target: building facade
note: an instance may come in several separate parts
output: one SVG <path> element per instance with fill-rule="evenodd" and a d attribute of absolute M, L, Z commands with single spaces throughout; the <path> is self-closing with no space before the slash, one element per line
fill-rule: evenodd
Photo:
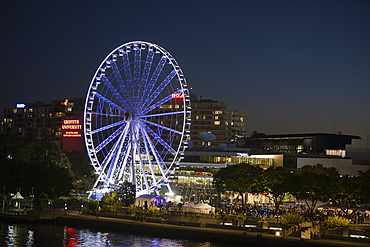
<path fill-rule="evenodd" d="M 52 104 L 46 104 L 42 101 L 33 103 L 25 104 L 23 103 L 17 104 L 15 108 L 4 109 L 3 113 L 2 128 L 2 134 L 9 134 L 19 136 L 32 136 L 37 139 L 41 139 L 51 141 L 59 145 L 63 148 L 63 141 L 67 136 L 67 143 L 70 136 L 65 133 L 66 129 L 65 125 L 71 126 L 69 124 L 65 124 L 65 120 L 78 120 L 81 124 L 79 136 L 76 136 L 74 147 L 72 148 L 63 149 L 65 151 L 85 151 L 82 132 L 82 121 L 85 99 L 86 98 L 79 98 L 65 99 L 52 101 Z M 73 135 L 70 132 L 69 135 Z M 63 127 L 65 131 L 63 132 Z"/>
<path fill-rule="evenodd" d="M 323 155 L 346 156 L 346 144 L 350 144 L 353 139 L 362 139 L 358 136 L 346 135 L 335 134 L 321 133 L 309 133 L 305 134 L 298 134 L 276 135 L 267 135 L 255 137 L 245 138 L 244 141 L 244 146 L 249 147 L 258 148 L 262 150 L 279 152 L 295 154 L 312 154 Z"/>
<path fill-rule="evenodd" d="M 247 135 L 247 115 L 245 111 L 234 110 L 228 108 L 228 103 L 224 101 L 215 101 L 207 99 L 199 99 L 195 93 L 190 95 L 192 111 L 192 122 L 190 130 L 190 135 L 193 145 L 193 149 L 204 149 L 205 147 L 218 149 L 218 145 L 222 143 L 227 144 L 233 144 L 237 146 L 243 145 L 239 141 Z M 213 134 L 216 136 L 216 140 L 210 143 L 205 143 L 198 135 L 203 132 L 208 132 Z"/>

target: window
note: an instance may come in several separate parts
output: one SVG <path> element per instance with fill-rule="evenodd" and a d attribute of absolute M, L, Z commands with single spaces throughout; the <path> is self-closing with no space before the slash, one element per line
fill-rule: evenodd
<path fill-rule="evenodd" d="M 199 116 L 196 116 L 196 120 L 200 119 L 199 118 Z"/>
<path fill-rule="evenodd" d="M 216 116 L 218 114 L 222 114 L 222 111 L 215 111 Z"/>
<path fill-rule="evenodd" d="M 220 121 L 214 121 L 214 125 L 220 125 Z"/>
<path fill-rule="evenodd" d="M 215 120 L 218 120 L 218 116 L 215 116 Z"/>

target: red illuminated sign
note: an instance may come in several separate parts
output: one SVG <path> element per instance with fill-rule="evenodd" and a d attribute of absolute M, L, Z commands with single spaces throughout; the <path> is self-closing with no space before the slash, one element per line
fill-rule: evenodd
<path fill-rule="evenodd" d="M 80 120 L 72 119 L 66 119 L 63 121 L 62 130 L 69 130 L 67 131 L 63 131 L 63 137 L 80 137 L 82 136 L 80 132 L 78 131 L 72 131 L 75 130 L 80 130 L 82 129 L 82 125 L 80 124 Z"/>
<path fill-rule="evenodd" d="M 183 93 L 179 93 L 177 94 L 172 94 L 171 97 L 171 102 L 175 103 L 182 102 L 183 102 L 183 100 L 185 96 L 185 94 Z"/>

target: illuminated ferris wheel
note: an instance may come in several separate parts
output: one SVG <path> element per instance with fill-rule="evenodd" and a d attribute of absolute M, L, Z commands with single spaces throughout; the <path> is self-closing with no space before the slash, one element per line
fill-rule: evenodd
<path fill-rule="evenodd" d="M 190 104 L 190 97 L 186 81 L 181 68 L 171 54 L 161 47 L 151 43 L 140 41 L 133 41 L 122 45 L 113 50 L 103 61 L 98 68 L 91 82 L 86 99 L 84 115 L 84 129 L 85 141 L 89 157 L 98 177 L 94 187 L 94 193 L 99 200 L 106 193 L 125 181 L 128 181 L 136 185 L 136 196 L 160 191 L 163 186 L 167 187 L 169 193 L 173 193 L 168 180 L 173 174 L 184 154 L 190 134 L 191 109 Z"/>

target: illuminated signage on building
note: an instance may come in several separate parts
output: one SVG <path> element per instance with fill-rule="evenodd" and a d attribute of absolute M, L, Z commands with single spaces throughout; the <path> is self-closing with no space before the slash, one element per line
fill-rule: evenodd
<path fill-rule="evenodd" d="M 176 94 L 172 94 L 171 97 L 171 102 L 175 103 L 179 102 L 183 102 L 183 100 L 185 96 L 185 94 L 183 93 L 178 93 Z"/>
<path fill-rule="evenodd" d="M 82 125 L 80 124 L 80 120 L 72 119 L 65 119 L 63 122 L 62 128 L 63 132 L 63 137 L 80 137 L 83 135 L 77 130 L 82 130 Z"/>
<path fill-rule="evenodd" d="M 17 104 L 16 103 L 16 108 L 25 108 L 25 104 L 21 103 Z"/>

